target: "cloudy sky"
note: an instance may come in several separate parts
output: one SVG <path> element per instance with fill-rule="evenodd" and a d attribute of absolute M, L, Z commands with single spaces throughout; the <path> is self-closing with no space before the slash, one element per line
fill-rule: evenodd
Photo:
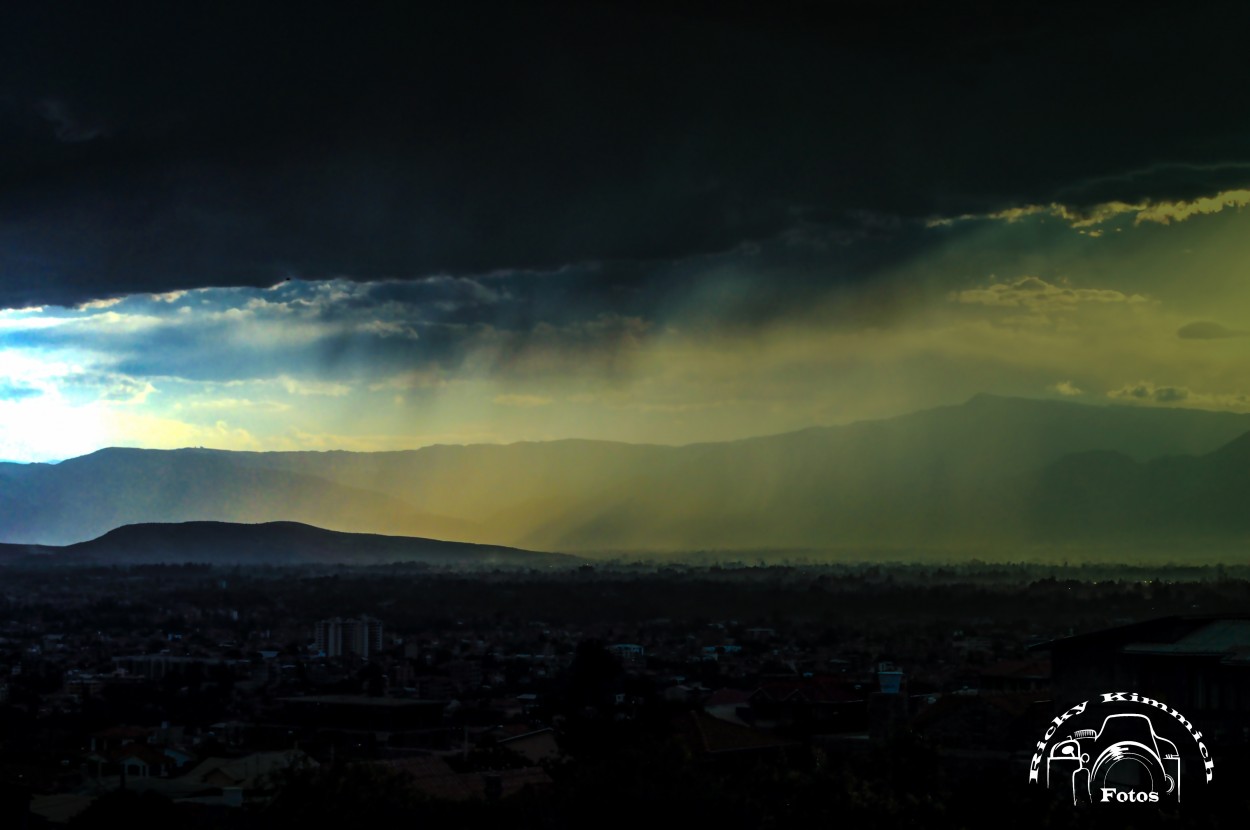
<path fill-rule="evenodd" d="M 0 459 L 52 461 L 111 445 L 248 449 L 372 449 L 576 437 L 668 443 L 729 439 L 895 414 L 964 400 L 979 392 L 1081 401 L 1250 411 L 1250 53 L 1243 45 L 1250 7 L 1144 6 L 1131 16 L 1085 4 L 895 3 L 706 3 L 304 5 L 260 11 L 249 4 L 10 3 L 0 17 Z"/>

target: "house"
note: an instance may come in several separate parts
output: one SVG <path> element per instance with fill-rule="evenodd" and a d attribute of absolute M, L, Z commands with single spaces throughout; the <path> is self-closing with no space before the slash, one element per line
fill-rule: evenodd
<path fill-rule="evenodd" d="M 779 737 L 759 729 L 717 718 L 703 711 L 691 711 L 678 727 L 693 752 L 707 761 L 751 764 L 761 757 L 783 757 L 787 749 L 799 746 L 799 742 Z"/>
<path fill-rule="evenodd" d="M 166 747 L 160 738 L 172 731 L 167 726 L 159 729 L 123 725 L 93 733 L 90 737 L 90 750 L 86 757 L 90 769 L 97 779 L 107 776 L 124 776 L 129 780 L 168 777 L 193 757 L 183 749 Z"/>
<path fill-rule="evenodd" d="M 444 702 L 406 698 L 390 698 L 359 695 L 319 695 L 313 696 L 280 698 L 280 708 L 275 717 L 282 723 L 321 729 L 386 733 L 439 727 L 443 722 Z"/>
<path fill-rule="evenodd" d="M 619 643 L 608 646 L 608 650 L 619 658 L 624 665 L 639 665 L 645 663 L 645 650 L 642 645 L 630 643 Z"/>
<path fill-rule="evenodd" d="M 912 728 L 945 749 L 1014 751 L 1030 745 L 1044 731 L 1051 714 L 1049 700 L 1039 700 L 1032 694 L 1025 692 L 993 694 L 947 694 L 921 709 L 911 722 Z"/>
<path fill-rule="evenodd" d="M 177 767 L 177 762 L 158 748 L 139 743 L 135 743 L 119 747 L 106 753 L 102 765 L 105 774 L 120 774 L 128 780 L 158 777 L 168 777 Z"/>
<path fill-rule="evenodd" d="M 96 796 L 84 793 L 56 793 L 36 796 L 31 800 L 29 811 L 32 815 L 48 823 L 59 824 L 65 824 L 88 808 L 94 801 Z"/>
<path fill-rule="evenodd" d="M 90 750 L 95 753 L 107 753 L 128 744 L 138 743 L 145 744 L 150 742 L 155 734 L 156 730 L 152 728 L 125 725 L 121 725 L 93 733 L 90 737 Z"/>
<path fill-rule="evenodd" d="M 844 679 L 827 676 L 795 677 L 765 679 L 748 697 L 750 714 L 757 726 L 792 726 L 806 728 L 818 732 L 858 731 L 864 728 L 866 721 L 866 702 L 869 691 L 862 686 Z"/>
<path fill-rule="evenodd" d="M 497 744 L 517 753 L 527 760 L 529 764 L 537 765 L 546 760 L 555 760 L 561 756 L 561 752 L 557 742 L 554 730 L 548 727 L 541 729 L 529 731 L 522 734 L 500 739 Z"/>
<path fill-rule="evenodd" d="M 543 788 L 551 785 L 552 780 L 543 769 L 536 767 L 527 767 L 486 772 L 455 772 L 441 756 L 426 756 L 386 762 L 388 766 L 403 772 L 409 777 L 415 789 L 433 799 L 457 801 L 493 799 L 513 795 L 527 788 Z"/>
<path fill-rule="evenodd" d="M 980 672 L 979 689 L 988 693 L 1029 693 L 1039 697 L 1049 697 L 1050 684 L 1052 669 L 1050 659 L 1034 656 L 1028 659 L 1011 661 L 1000 661 Z"/>
<path fill-rule="evenodd" d="M 1250 614 L 1170 616 L 1059 639 L 1031 647 L 1036 651 L 1047 651 L 1051 654 L 1053 695 L 1056 711 L 1107 692 L 1136 692 L 1160 701 L 1183 713 L 1220 744 L 1250 744 Z"/>
<path fill-rule="evenodd" d="M 237 758 L 210 757 L 202 761 L 178 780 L 192 790 L 211 790 L 236 788 L 246 791 L 265 788 L 274 775 L 302 764 L 317 765 L 306 754 L 298 750 L 260 752 Z"/>

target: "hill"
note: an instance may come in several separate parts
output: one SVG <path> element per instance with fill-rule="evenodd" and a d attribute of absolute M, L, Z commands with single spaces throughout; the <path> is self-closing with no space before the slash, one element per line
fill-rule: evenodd
<path fill-rule="evenodd" d="M 508 548 L 418 538 L 335 532 L 295 522 L 244 523 L 196 522 L 129 525 L 109 532 L 96 539 L 58 548 L 8 545 L 10 562 L 17 554 L 36 555 L 48 563 L 114 565 L 199 563 L 221 565 L 380 565 L 400 563 L 421 563 L 434 566 L 472 569 L 506 567 L 550 567 L 572 564 L 573 557 Z"/>
<path fill-rule="evenodd" d="M 63 545 L 88 540 L 126 524 L 207 520 L 250 523 L 278 520 L 301 522 L 348 532 L 386 532 L 400 535 L 461 539 L 473 536 L 472 523 L 428 515 L 395 495 L 348 486 L 323 477 L 238 463 L 233 454 L 112 448 L 55 464 L 10 465 L 0 480 L 0 541 Z"/>

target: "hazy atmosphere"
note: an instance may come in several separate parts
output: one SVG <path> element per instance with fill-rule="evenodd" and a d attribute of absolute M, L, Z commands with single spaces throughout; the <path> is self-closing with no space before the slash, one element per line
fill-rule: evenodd
<path fill-rule="evenodd" d="M 378 450 L 576 438 L 667 444 L 728 440 L 904 414 L 984 393 L 1105 404 L 1250 412 L 1244 368 L 1250 330 L 1250 160 L 1241 101 L 1248 77 L 1235 21 L 1146 9 L 1127 19 L 1091 10 L 1069 29 L 1061 4 L 951 17 L 944 11 L 854 4 L 836 21 L 799 2 L 766 14 L 753 5 L 465 4 L 452 9 L 249 11 L 224 6 L 136 15 L 123 26 L 93 3 L 9 10 L 0 45 L 0 459 L 57 461 L 109 446 L 251 450 Z"/>
<path fill-rule="evenodd" d="M 1241 828 L 1250 805 L 1250 249 L 1250 3 L 741 0 L 300 2 L 0 2 L 0 828 L 259 830 L 342 828 L 978 828 Z"/>

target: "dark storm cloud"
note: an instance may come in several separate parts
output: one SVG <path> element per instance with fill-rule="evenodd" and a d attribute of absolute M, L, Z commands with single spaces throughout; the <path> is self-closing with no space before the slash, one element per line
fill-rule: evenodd
<path fill-rule="evenodd" d="M 825 241 L 820 256 L 836 259 L 855 217 L 908 218 L 966 213 L 1051 200 L 1184 196 L 1249 180 L 1248 112 L 1230 104 L 1250 94 L 1250 60 L 1240 41 L 1250 8 L 1109 10 L 1062 4 L 614 4 L 412 4 L 348 6 L 38 4 L 4 13 L 0 47 L 0 308 L 214 285 L 268 286 L 286 277 L 371 279 L 545 271 L 572 263 L 606 264 L 582 273 L 579 288 L 594 299 L 658 305 L 688 289 L 675 266 L 667 284 L 628 263 L 673 261 L 773 240 Z M 750 304 L 764 310 L 801 304 L 807 288 L 848 280 L 847 269 L 808 267 L 796 295 Z"/>
<path fill-rule="evenodd" d="M 1216 322 L 1208 321 L 1197 321 L 1183 326 L 1176 332 L 1178 337 L 1184 339 L 1223 339 L 1249 336 L 1250 332 L 1243 330 L 1233 329 Z"/>
<path fill-rule="evenodd" d="M 1163 404 L 1184 402 L 1191 398 L 1191 392 L 1187 387 L 1165 386 L 1158 386 L 1151 382 L 1145 381 L 1134 384 L 1130 384 L 1107 393 L 1109 397 L 1145 403 L 1150 402 Z"/>
<path fill-rule="evenodd" d="M 54 134 L 57 140 L 68 143 L 75 143 L 89 141 L 102 135 L 104 131 L 100 126 L 85 122 L 75 115 L 63 101 L 56 99 L 45 99 L 39 102 L 37 109 L 42 116 L 54 125 Z"/>
<path fill-rule="evenodd" d="M 1162 387 L 1155 390 L 1154 399 L 1159 402 L 1166 403 L 1183 401 L 1189 397 L 1189 393 L 1187 389 L 1174 387 Z"/>
<path fill-rule="evenodd" d="M 1250 180 L 1250 160 L 1240 159 L 1227 161 L 1201 162 L 1161 163 L 1135 170 L 1119 171 L 1110 175 L 1072 183 L 1061 188 L 1055 194 L 1059 201 L 1084 206 L 1103 204 L 1117 200 L 1130 203 L 1142 203 L 1165 196 L 1172 200 L 1188 200 L 1210 196 L 1230 186 L 1243 184 Z"/>

